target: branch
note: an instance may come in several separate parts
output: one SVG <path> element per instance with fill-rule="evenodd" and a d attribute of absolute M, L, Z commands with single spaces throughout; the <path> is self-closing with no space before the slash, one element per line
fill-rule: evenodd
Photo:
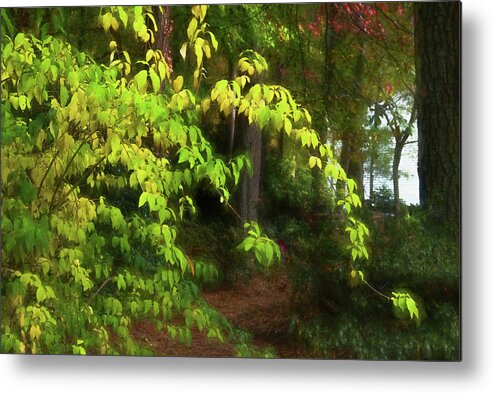
<path fill-rule="evenodd" d="M 88 303 L 89 305 L 95 297 L 101 290 L 110 280 L 113 277 L 108 277 L 103 283 L 91 297 L 89 298 Z"/>
<path fill-rule="evenodd" d="M 370 289 L 380 296 L 385 298 L 386 299 L 390 301 L 391 299 L 390 297 L 382 293 L 376 289 L 371 285 L 364 279 L 362 279 L 362 282 L 367 285 Z"/>

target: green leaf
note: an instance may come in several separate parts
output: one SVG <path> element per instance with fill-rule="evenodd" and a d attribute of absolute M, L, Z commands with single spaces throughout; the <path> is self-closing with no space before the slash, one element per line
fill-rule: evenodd
<path fill-rule="evenodd" d="M 273 255 L 274 253 L 273 248 L 270 244 L 266 244 L 265 250 L 267 261 L 267 263 L 270 263 L 273 259 Z"/>
<path fill-rule="evenodd" d="M 118 7 L 119 16 L 125 28 L 127 27 L 128 20 L 128 16 L 126 12 L 122 6 L 118 6 L 117 9 Z"/>
<path fill-rule="evenodd" d="M 36 293 L 36 297 L 38 302 L 41 302 L 45 300 L 47 296 L 46 297 L 46 292 L 43 286 L 39 286 L 37 289 Z"/>
<path fill-rule="evenodd" d="M 121 149 L 121 143 L 120 139 L 118 135 L 114 133 L 111 137 L 111 146 L 112 152 L 119 152 Z"/>
<path fill-rule="evenodd" d="M 319 144 L 319 142 L 317 134 L 314 132 L 312 133 L 311 134 L 311 142 L 313 147 L 316 148 Z"/>
<path fill-rule="evenodd" d="M 352 193 L 357 187 L 356 182 L 352 179 L 351 178 L 347 180 L 347 185 L 350 193 Z"/>
<path fill-rule="evenodd" d="M 126 289 L 126 283 L 124 278 L 123 275 L 119 274 L 117 280 L 117 286 L 119 290 L 122 289 Z"/>
<path fill-rule="evenodd" d="M 77 89 L 79 85 L 79 76 L 77 71 L 70 71 L 67 78 L 70 86 L 73 90 Z"/>
<path fill-rule="evenodd" d="M 316 164 L 317 160 L 316 162 L 316 158 L 315 156 L 311 156 L 309 159 L 309 165 L 310 169 L 314 168 Z"/>
<path fill-rule="evenodd" d="M 260 111 L 258 117 L 259 126 L 262 130 L 269 122 L 271 114 L 270 113 L 270 109 L 267 107 L 263 107 Z"/>
<path fill-rule="evenodd" d="M 419 319 L 419 311 L 417 307 L 416 303 L 408 294 L 408 297 L 406 299 L 406 306 L 410 314 L 412 320 L 414 315 L 417 319 Z"/>
<path fill-rule="evenodd" d="M 138 205 L 139 209 L 141 207 L 147 202 L 148 196 L 149 195 L 148 192 L 144 192 L 140 195 L 139 199 L 139 203 Z"/>
<path fill-rule="evenodd" d="M 67 88 L 62 84 L 60 87 L 60 103 L 62 107 L 65 107 L 68 101 L 69 96 Z"/>
<path fill-rule="evenodd" d="M 132 301 L 130 305 L 131 312 L 132 314 L 136 314 L 138 311 L 138 305 L 136 301 Z"/>
<path fill-rule="evenodd" d="M 290 136 L 292 129 L 292 125 L 291 121 L 287 118 L 285 118 L 284 121 L 284 128 L 288 136 Z"/>

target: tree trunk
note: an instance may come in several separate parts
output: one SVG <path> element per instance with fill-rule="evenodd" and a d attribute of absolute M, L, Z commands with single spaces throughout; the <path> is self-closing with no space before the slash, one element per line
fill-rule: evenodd
<path fill-rule="evenodd" d="M 428 212 L 431 219 L 441 225 L 446 224 L 454 235 L 458 235 L 460 219 L 460 62 L 460 2 L 443 2 L 441 3 L 414 3 L 415 23 L 416 72 L 418 123 L 418 171 L 420 183 L 420 202 Z"/>
<path fill-rule="evenodd" d="M 246 221 L 258 221 L 258 208 L 260 185 L 260 175 L 262 152 L 262 134 L 260 129 L 253 123 L 248 125 L 248 119 L 243 118 L 245 126 L 243 128 L 243 138 L 244 148 L 251 160 L 252 166 L 252 176 L 244 175 L 241 181 L 240 210 L 241 217 Z"/>
<path fill-rule="evenodd" d="M 231 112 L 229 122 L 229 157 L 232 158 L 234 150 L 235 131 L 236 125 L 236 117 L 237 109 L 234 105 L 231 110 Z M 236 62 L 234 61 L 230 61 L 230 80 L 234 80 L 237 76 L 237 71 Z"/>
<path fill-rule="evenodd" d="M 343 132 L 342 144 L 340 162 L 348 177 L 354 179 L 358 187 L 357 193 L 363 201 L 364 195 L 363 170 L 363 162 L 361 141 L 362 137 L 361 133 L 362 131 L 361 112 L 366 109 L 361 102 L 361 95 L 363 74 L 365 61 L 364 56 L 363 49 L 361 46 L 359 55 L 355 65 L 354 72 L 353 97 L 357 102 L 355 109 L 348 114 L 346 126 Z"/>
<path fill-rule="evenodd" d="M 172 55 L 169 43 L 170 36 L 173 30 L 173 21 L 170 16 L 170 11 L 169 6 L 163 5 L 160 11 L 159 7 L 154 7 L 154 13 L 157 17 L 157 21 L 158 29 L 157 35 L 155 43 L 155 48 L 161 51 L 171 71 L 173 70 Z"/>
<path fill-rule="evenodd" d="M 375 159 L 374 154 L 371 154 L 370 159 L 369 178 L 369 195 L 370 205 L 372 205 L 375 203 L 374 188 L 374 163 Z"/>
<path fill-rule="evenodd" d="M 396 144 L 394 150 L 392 169 L 392 174 L 394 197 L 394 206 L 395 212 L 398 216 L 400 213 L 400 199 L 399 176 L 399 167 L 403 149 L 406 144 L 396 141 Z"/>

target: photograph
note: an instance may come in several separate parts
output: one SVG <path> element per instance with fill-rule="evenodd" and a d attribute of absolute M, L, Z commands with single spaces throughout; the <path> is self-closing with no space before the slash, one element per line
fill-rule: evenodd
<path fill-rule="evenodd" d="M 277 359 L 460 362 L 462 358 L 461 259 L 461 63 L 462 4 L 457 1 L 437 2 L 366 2 L 139 5 L 8 6 L 0 8 L 1 54 L 1 253 L 0 270 L 1 354 L 140 357 L 223 358 Z"/>

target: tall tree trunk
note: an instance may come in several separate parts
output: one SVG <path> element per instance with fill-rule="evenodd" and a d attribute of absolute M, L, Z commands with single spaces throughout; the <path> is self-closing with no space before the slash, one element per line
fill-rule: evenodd
<path fill-rule="evenodd" d="M 353 96 L 357 103 L 352 113 L 348 113 L 348 119 L 343 134 L 340 162 L 348 177 L 353 178 L 358 186 L 357 192 L 363 201 L 364 195 L 363 170 L 363 162 L 361 141 L 362 123 L 361 119 L 362 113 L 366 108 L 361 104 L 361 95 L 363 75 L 365 61 L 364 57 L 363 48 L 361 46 L 359 55 L 354 68 Z"/>
<path fill-rule="evenodd" d="M 243 128 L 243 138 L 244 148 L 251 160 L 252 166 L 252 176 L 243 176 L 241 183 L 240 208 L 240 215 L 245 221 L 258 220 L 258 209 L 260 185 L 260 176 L 262 153 L 262 135 L 261 130 L 253 123 L 248 125 L 248 119 L 242 119 L 245 125 Z"/>
<path fill-rule="evenodd" d="M 262 133 L 260 129 L 255 123 L 249 124 L 248 119 L 243 115 L 237 122 L 239 126 L 238 132 L 242 132 L 242 147 L 251 160 L 252 168 L 252 176 L 244 175 L 241 181 L 240 188 L 240 214 L 243 220 L 248 221 L 258 221 L 258 211 L 260 188 L 260 179 L 262 160 Z M 262 76 L 255 75 L 251 77 L 251 85 L 262 82 Z"/>
<path fill-rule="evenodd" d="M 459 2 L 443 2 L 439 3 L 414 3 L 415 23 L 416 72 L 418 123 L 418 171 L 420 183 L 420 202 L 429 213 L 431 219 L 440 224 L 447 224 L 454 235 L 458 235 L 460 218 L 460 37 L 460 15 L 461 7 Z"/>

